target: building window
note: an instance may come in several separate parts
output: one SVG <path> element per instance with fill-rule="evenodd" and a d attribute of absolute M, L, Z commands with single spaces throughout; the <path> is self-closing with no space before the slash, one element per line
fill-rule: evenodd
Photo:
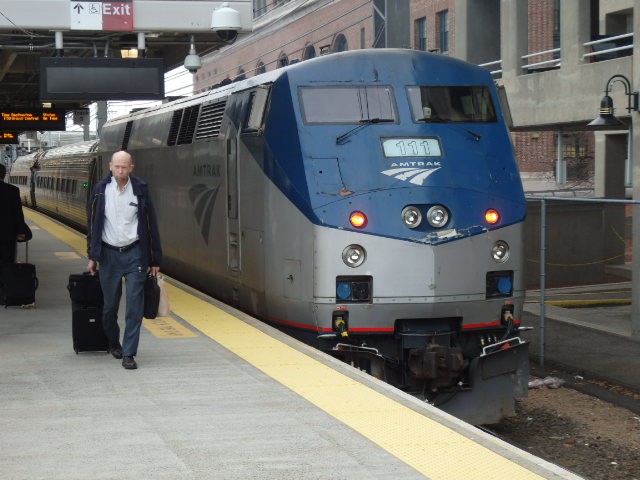
<path fill-rule="evenodd" d="M 261 60 L 257 65 L 255 71 L 256 75 L 265 73 L 266 72 L 266 68 L 263 62 Z"/>
<path fill-rule="evenodd" d="M 316 51 L 314 46 L 312 45 L 308 45 L 304 48 L 302 56 L 302 60 L 307 60 L 315 57 L 316 55 Z"/>
<path fill-rule="evenodd" d="M 257 18 L 263 15 L 267 12 L 267 0 L 254 0 L 253 5 L 254 5 L 253 10 L 253 18 Z"/>
<path fill-rule="evenodd" d="M 287 55 L 283 53 L 279 56 L 277 64 L 277 68 L 285 67 L 285 66 L 289 65 L 289 59 Z"/>
<path fill-rule="evenodd" d="M 426 18 L 422 17 L 414 21 L 414 32 L 415 36 L 414 43 L 414 47 L 416 50 L 427 51 L 427 45 Z"/>
<path fill-rule="evenodd" d="M 332 48 L 332 52 L 336 52 L 347 51 L 348 49 L 348 43 L 346 37 L 342 34 L 338 34 L 335 39 Z"/>
<path fill-rule="evenodd" d="M 436 46 L 441 54 L 448 54 L 449 35 L 448 16 L 448 10 L 444 10 L 437 13 L 436 30 Z"/>

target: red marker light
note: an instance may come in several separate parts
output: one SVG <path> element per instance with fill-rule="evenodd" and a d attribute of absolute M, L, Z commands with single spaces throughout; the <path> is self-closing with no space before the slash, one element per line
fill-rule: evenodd
<path fill-rule="evenodd" d="M 358 211 L 353 211 L 355 212 L 352 212 L 349 219 L 352 226 L 356 228 L 363 228 L 367 223 L 367 219 L 366 215 L 362 212 Z"/>
<path fill-rule="evenodd" d="M 485 212 L 485 219 L 488 224 L 493 225 L 497 224 L 498 223 L 500 219 L 500 215 L 498 211 L 494 209 L 490 209 Z"/>

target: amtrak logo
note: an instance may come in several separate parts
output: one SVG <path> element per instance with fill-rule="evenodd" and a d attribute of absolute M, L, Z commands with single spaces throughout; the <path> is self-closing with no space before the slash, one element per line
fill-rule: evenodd
<path fill-rule="evenodd" d="M 189 196 L 191 203 L 194 208 L 194 215 L 199 225 L 201 234 L 207 246 L 212 222 L 212 214 L 216 199 L 220 186 L 213 188 L 208 188 L 202 184 L 193 185 L 189 190 Z"/>
<path fill-rule="evenodd" d="M 433 173 L 440 169 L 442 167 L 433 168 L 429 169 L 429 168 L 402 167 L 400 168 L 394 168 L 380 172 L 386 175 L 402 181 L 407 181 L 416 185 L 422 186 L 427 178 Z"/>

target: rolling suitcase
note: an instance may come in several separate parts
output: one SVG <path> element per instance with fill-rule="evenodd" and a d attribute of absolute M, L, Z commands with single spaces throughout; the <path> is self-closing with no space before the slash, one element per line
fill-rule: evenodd
<path fill-rule="evenodd" d="M 38 280 L 36 274 L 36 267 L 32 264 L 28 263 L 28 242 L 25 242 L 25 263 L 16 263 L 4 264 L 2 270 L 2 275 L 3 291 L 5 308 L 9 306 L 14 306 L 31 305 L 35 303 L 35 292 L 38 286 Z"/>
<path fill-rule="evenodd" d="M 78 304 L 88 306 L 103 306 L 103 296 L 98 275 L 92 276 L 87 272 L 78 274 L 70 274 L 67 287 L 71 298 L 71 301 Z"/>
<path fill-rule="evenodd" d="M 67 287 L 72 303 L 72 330 L 73 348 L 76 354 L 82 351 L 108 351 L 108 341 L 103 329 L 102 320 L 103 296 L 98 275 L 92 276 L 87 272 L 77 274 L 70 274 Z"/>
<path fill-rule="evenodd" d="M 73 348 L 76 354 L 82 351 L 108 351 L 108 341 L 103 329 L 102 322 L 102 306 L 89 306 L 73 302 L 72 305 L 72 330 Z"/>

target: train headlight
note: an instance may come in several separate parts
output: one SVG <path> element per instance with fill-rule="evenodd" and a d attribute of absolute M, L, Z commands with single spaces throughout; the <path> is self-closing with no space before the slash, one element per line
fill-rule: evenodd
<path fill-rule="evenodd" d="M 498 211 L 494 209 L 490 209 L 485 212 L 485 220 L 488 224 L 493 225 L 497 224 L 498 223 L 500 219 L 500 215 Z"/>
<path fill-rule="evenodd" d="M 449 219 L 449 212 L 444 206 L 440 205 L 433 205 L 427 212 L 427 220 L 429 224 L 434 228 L 440 228 L 446 225 Z"/>
<path fill-rule="evenodd" d="M 366 252 L 364 248 L 359 245 L 353 244 L 348 246 L 343 250 L 342 255 L 343 262 L 348 266 L 352 268 L 355 268 L 363 264 L 366 258 Z"/>
<path fill-rule="evenodd" d="M 357 211 L 355 211 L 350 214 L 350 218 L 349 219 L 352 226 L 356 228 L 364 228 L 366 225 L 368 221 L 366 216 L 363 212 Z"/>
<path fill-rule="evenodd" d="M 422 218 L 422 214 L 418 208 L 414 206 L 408 206 L 403 209 L 401 214 L 402 218 L 405 225 L 410 228 L 417 228 L 421 224 Z"/>
<path fill-rule="evenodd" d="M 497 263 L 502 263 L 506 262 L 509 257 L 510 249 L 509 245 L 505 241 L 499 240 L 494 243 L 494 244 L 491 250 L 491 255 L 494 261 L 499 262 Z"/>

